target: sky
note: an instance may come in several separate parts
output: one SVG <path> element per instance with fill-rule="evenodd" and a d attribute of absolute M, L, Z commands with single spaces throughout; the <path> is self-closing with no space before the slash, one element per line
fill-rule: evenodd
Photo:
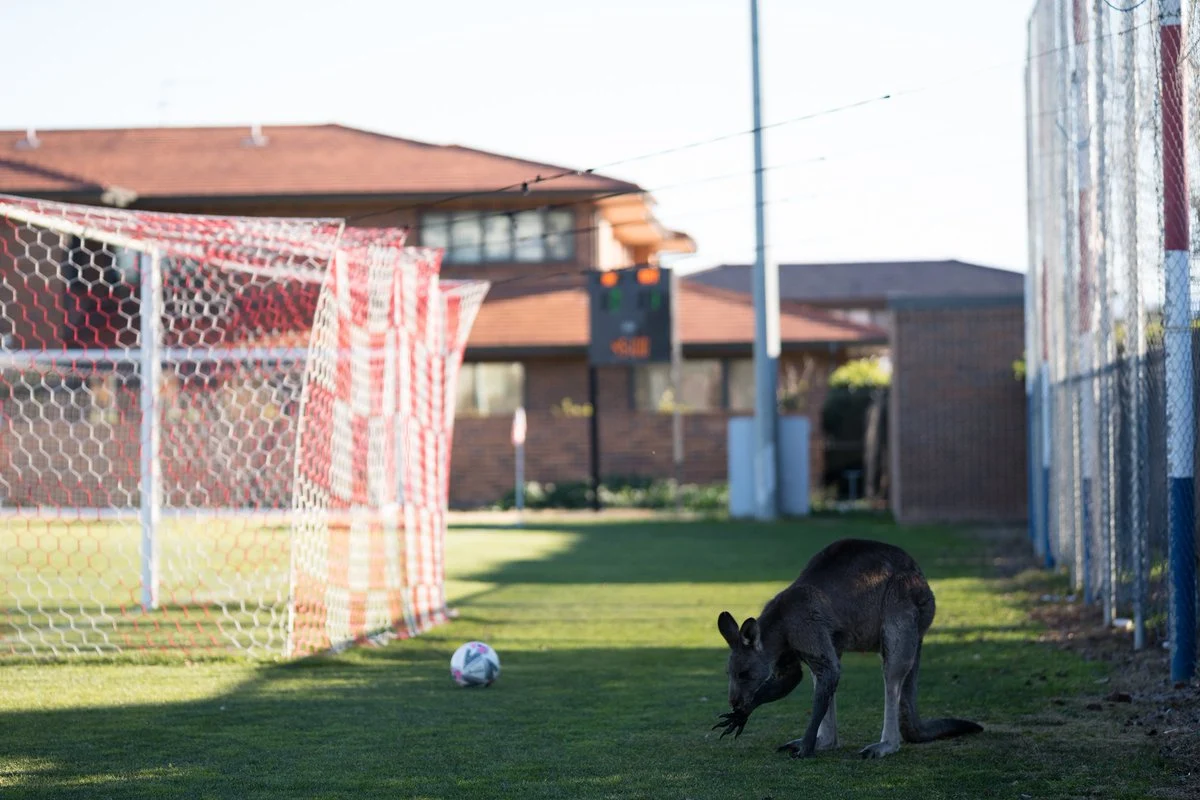
<path fill-rule="evenodd" d="M 0 0 L 0 68 L 7 77 L 0 116 L 2 129 L 334 122 L 433 143 L 458 144 L 631 180 L 653 193 L 662 223 L 692 235 L 699 249 L 680 269 L 753 261 L 755 252 L 750 0 L 489 0 L 275 0 L 103 0 Z M 759 0 L 767 259 L 775 262 L 953 258 L 1019 271 L 1026 266 L 1024 67 L 1029 1 L 965 2 L 961 0 Z"/>

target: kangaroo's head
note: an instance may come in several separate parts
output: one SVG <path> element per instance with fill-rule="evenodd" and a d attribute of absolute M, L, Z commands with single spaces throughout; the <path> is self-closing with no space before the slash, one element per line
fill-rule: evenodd
<path fill-rule="evenodd" d="M 730 612 L 722 611 L 718 618 L 718 629 L 730 648 L 727 666 L 729 681 L 729 702 L 732 709 L 747 715 L 757 706 L 780 699 L 790 693 L 803 679 L 802 661 L 789 651 L 776 653 L 764 647 L 759 622 L 751 616 L 739 626 Z"/>

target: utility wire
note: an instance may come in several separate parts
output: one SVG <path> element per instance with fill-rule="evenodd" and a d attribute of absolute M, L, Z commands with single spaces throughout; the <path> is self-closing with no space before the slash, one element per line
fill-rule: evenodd
<path fill-rule="evenodd" d="M 585 169 L 561 169 L 546 175 L 537 174 L 528 179 L 492 189 L 451 194 L 435 200 L 414 202 L 347 217 L 347 224 L 375 217 L 415 209 L 424 210 L 457 201 L 513 192 L 519 190 L 527 196 L 532 187 L 574 176 L 591 175 L 598 171 L 674 154 L 730 140 L 760 131 L 783 127 L 877 104 L 883 101 L 943 88 L 984 73 L 1020 63 L 1028 64 L 1038 59 L 1064 51 L 1079 45 L 1071 43 L 1017 59 L 991 65 L 960 74 L 949 80 L 910 89 L 877 95 L 853 102 L 786 118 L 754 128 L 732 132 L 607 162 Z M 604 200 L 635 194 L 647 194 L 751 175 L 753 170 L 706 177 L 646 190 L 637 186 L 563 202 L 538 205 L 537 209 L 550 210 L 594 204 Z M 549 234 L 544 233 L 512 238 L 511 243 L 514 247 L 518 242 L 599 231 L 601 226 L 592 225 L 574 228 Z M 587 273 L 588 269 L 576 269 L 550 273 L 535 273 L 491 282 L 495 286 L 536 278 L 542 279 Z M 1088 44 L 1119 36 L 1128 35 L 1155 22 L 1151 20 L 1143 23 L 1095 37 L 1082 44 Z M 478 221 L 493 217 L 511 216 L 519 211 L 515 209 L 479 214 Z M 826 160 L 826 156 L 763 168 L 767 170 Z M 609 230 L 641 221 L 628 221 L 609 225 Z M 1104 1 L 1118 11 L 1133 11 L 1145 1 L 1125 9 L 1119 9 Z M 467 264 L 485 266 L 490 262 L 482 259 Z M 726 210 L 733 210 L 743 206 L 731 206 Z"/>
<path fill-rule="evenodd" d="M 643 220 L 630 220 L 623 222 L 611 223 L 606 226 L 596 225 L 580 226 L 551 233 L 545 232 L 512 237 L 506 240 L 515 249 L 517 244 L 540 239 L 544 241 L 552 237 L 575 236 L 598 231 L 605 227 L 610 230 L 621 228 L 628 225 L 644 224 Z M 690 187 L 701 184 L 752 176 L 754 170 L 745 170 L 737 172 L 718 174 L 661 186 L 645 191 L 650 192 L 661 192 Z M 762 169 L 777 171 L 825 161 L 840 155 L 811 157 L 767 166 Z M 514 258 L 490 260 L 481 257 L 478 261 L 460 262 L 449 261 L 444 258 L 443 263 L 459 266 L 466 265 L 486 267 L 490 264 L 513 263 L 535 264 L 539 262 L 521 262 Z M 548 206 L 541 208 L 558 208 L 585 203 L 593 203 L 608 196 L 600 196 Z M 481 221 L 488 218 L 513 214 L 517 211 L 485 212 L 474 219 Z M 729 211 L 749 207 L 754 203 L 744 203 L 717 209 L 717 211 Z M 712 210 L 699 209 L 683 214 L 681 218 L 707 213 L 716 213 Z M 521 276 L 514 280 L 524 280 L 548 275 L 535 273 L 528 276 Z M 785 199 L 770 201 L 779 204 L 805 195 L 795 195 Z M 481 240 L 477 245 L 482 253 L 487 244 Z M 551 273 L 556 276 L 567 273 Z M 861 151 L 851 151 L 851 155 Z"/>
<path fill-rule="evenodd" d="M 593 271 L 597 268 L 590 266 L 549 272 L 536 272 L 500 279 L 488 280 L 493 287 L 529 280 L 545 280 L 564 277 L 581 276 Z M 754 200 L 743 203 L 707 209 L 696 209 L 684 215 L 686 217 L 713 214 L 745 209 L 755 205 Z M 457 267 L 486 267 L 490 265 L 507 265 L 514 263 L 538 266 L 538 262 L 512 262 L 506 261 L 488 262 L 483 260 L 468 262 L 450 262 L 443 260 L 442 264 Z M 784 205 L 798 199 L 813 196 L 812 192 L 764 200 L 763 205 Z M 563 232 L 563 235 L 591 232 L 599 230 L 601 226 L 589 226 Z M 638 224 L 638 220 L 611 224 L 610 229 L 632 224 Z M 542 234 L 520 237 L 525 241 L 542 238 Z"/>
<path fill-rule="evenodd" d="M 434 201 L 415 202 L 345 218 L 349 222 L 356 222 L 367 218 L 419 208 L 423 210 L 446 203 L 519 190 L 527 194 L 531 187 L 568 177 L 594 174 L 597 170 L 605 170 L 618 166 L 677 153 L 755 133 L 755 128 L 720 135 L 680 145 L 609 162 L 582 170 L 566 169 L 547 175 L 536 175 L 530 179 L 489 190 L 466 192 L 447 196 Z M 888 93 L 858 101 L 780 120 L 761 126 L 761 131 L 812 120 L 874 104 L 892 98 Z M 640 187 L 632 186 L 631 188 L 605 194 L 600 198 L 591 198 L 585 202 L 648 192 Z"/>
<path fill-rule="evenodd" d="M 877 95 L 853 102 L 786 118 L 754 128 L 727 133 L 671 147 L 648 152 L 604 163 L 585 169 L 561 169 L 546 175 L 537 174 L 525 180 L 494 188 L 453 194 L 431 201 L 418 201 L 347 217 L 347 224 L 374 217 L 416 209 L 423 210 L 464 199 L 472 199 L 521 190 L 522 194 L 528 194 L 531 187 L 574 176 L 592 175 L 598 171 L 683 152 L 752 134 L 759 130 L 768 130 L 808 121 L 876 104 L 883 101 L 943 88 L 984 73 L 1020 63 L 1027 64 L 1034 60 L 1066 50 L 1077 45 L 1073 43 L 1016 59 L 998 63 L 959 74 L 954 78 L 924 86 Z M 634 194 L 648 193 L 652 191 L 635 186 L 629 188 L 573 201 L 541 207 L 546 208 L 561 208 Z M 1091 43 L 1130 33 L 1155 22 L 1151 20 L 1125 29 L 1104 34 L 1084 43 Z M 495 212 L 496 216 L 508 215 L 513 211 Z"/>
<path fill-rule="evenodd" d="M 745 170 L 736 172 L 717 174 L 642 190 L 647 193 L 664 192 L 725 180 L 751 176 L 754 170 Z M 538 239 L 546 240 L 550 238 L 598 231 L 604 226 L 590 225 L 553 232 L 544 232 L 513 237 L 507 240 L 513 245 Z M 557 210 L 580 205 L 589 205 L 613 197 L 621 196 L 629 192 L 623 190 L 610 193 L 557 203 L 538 206 L 536 210 Z M 821 162 L 842 156 L 834 155 L 805 158 L 764 167 L 764 171 L 778 171 Z M 481 223 L 487 219 L 515 215 L 523 209 L 512 209 L 503 211 L 479 213 L 473 220 Z M 643 220 L 630 220 L 625 222 L 610 223 L 607 228 L 612 229 L 635 224 L 643 224 Z M 490 263 L 507 263 L 508 260 L 487 261 L 482 259 L 475 262 L 458 262 L 484 266 Z M 479 248 L 485 247 L 485 243 L 480 240 Z M 519 263 L 538 263 L 534 262 L 514 262 Z"/>

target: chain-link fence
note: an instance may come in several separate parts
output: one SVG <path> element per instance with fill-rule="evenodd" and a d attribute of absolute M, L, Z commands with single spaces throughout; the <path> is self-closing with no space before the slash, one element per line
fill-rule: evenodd
<path fill-rule="evenodd" d="M 1194 32 L 1200 0 L 1120 0 L 1038 0 L 1029 23 L 1027 89 L 1029 231 L 1026 372 L 1030 404 L 1031 530 L 1034 546 L 1050 565 L 1066 567 L 1083 602 L 1102 607 L 1106 623 L 1133 626 L 1135 647 L 1170 646 L 1173 677 L 1191 678 L 1195 662 L 1195 375 L 1200 364 L 1192 257 L 1200 244 L 1194 210 L 1200 202 L 1200 161 L 1196 160 L 1200 83 L 1200 39 Z"/>

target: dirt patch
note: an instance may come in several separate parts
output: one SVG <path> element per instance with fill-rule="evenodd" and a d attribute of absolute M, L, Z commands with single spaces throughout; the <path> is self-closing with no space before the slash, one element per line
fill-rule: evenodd
<path fill-rule="evenodd" d="M 1169 652 L 1158 642 L 1149 643 L 1142 651 L 1134 651 L 1132 633 L 1103 625 L 1102 610 L 1071 599 L 1052 597 L 1031 598 L 1030 616 L 1046 628 L 1037 640 L 1076 654 L 1088 661 L 1099 661 L 1108 664 L 1109 674 L 1097 688 L 1087 707 L 1091 710 L 1108 711 L 1123 717 L 1125 731 L 1134 736 L 1156 737 L 1158 751 L 1181 782 L 1180 790 L 1163 796 L 1200 798 L 1200 681 L 1174 683 L 1170 678 Z"/>
<path fill-rule="evenodd" d="M 1109 675 L 1097 683 L 1093 697 L 1058 699 L 1055 704 L 1083 702 L 1087 711 L 1106 714 L 1120 722 L 1118 735 L 1139 739 L 1152 738 L 1176 784 L 1158 791 L 1155 796 L 1174 798 L 1200 798 L 1200 681 L 1176 683 L 1170 679 L 1169 651 L 1158 641 L 1151 641 L 1140 651 L 1134 649 L 1133 632 L 1104 625 L 1102 608 L 1086 605 L 1071 595 L 1055 594 L 1055 579 L 1037 567 L 1024 530 L 988 530 L 979 536 L 997 573 L 1010 584 L 1007 588 L 1026 597 L 1030 617 L 1043 628 L 1036 641 L 1076 654 L 1087 661 L 1106 663 Z"/>

